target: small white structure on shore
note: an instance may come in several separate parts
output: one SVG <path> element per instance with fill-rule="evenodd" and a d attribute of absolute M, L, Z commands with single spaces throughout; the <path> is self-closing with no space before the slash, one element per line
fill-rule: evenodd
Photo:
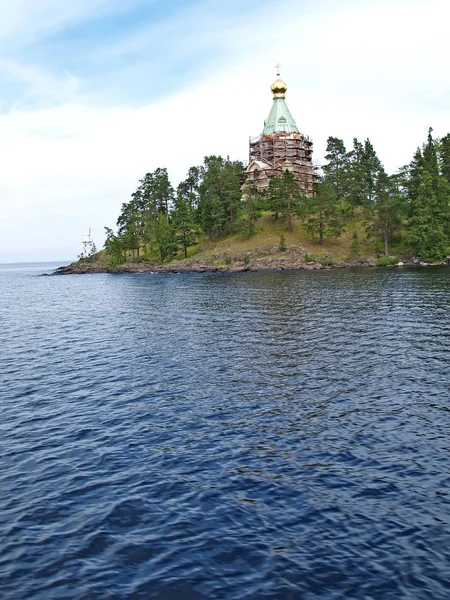
<path fill-rule="evenodd" d="M 96 247 L 91 235 L 91 230 L 90 228 L 88 234 L 83 235 L 82 240 L 82 251 L 79 258 L 87 258 L 91 256 L 97 252 Z"/>

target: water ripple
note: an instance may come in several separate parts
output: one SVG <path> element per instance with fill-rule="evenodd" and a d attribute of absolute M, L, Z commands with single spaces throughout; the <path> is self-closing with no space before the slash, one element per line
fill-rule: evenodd
<path fill-rule="evenodd" d="M 174 275 L 36 277 L 37 270 L 0 269 L 0 339 L 3 367 L 0 372 L 0 586 L 4 600 L 221 599 L 380 598 L 447 598 L 449 586 L 450 535 L 450 372 L 449 271 L 445 269 Z"/>

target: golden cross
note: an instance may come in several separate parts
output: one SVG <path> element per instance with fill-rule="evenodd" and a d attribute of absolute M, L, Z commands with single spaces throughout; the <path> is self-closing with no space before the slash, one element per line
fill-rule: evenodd
<path fill-rule="evenodd" d="M 276 66 L 275 66 L 277 70 L 277 76 L 280 76 L 280 70 L 281 66 L 278 62 Z"/>

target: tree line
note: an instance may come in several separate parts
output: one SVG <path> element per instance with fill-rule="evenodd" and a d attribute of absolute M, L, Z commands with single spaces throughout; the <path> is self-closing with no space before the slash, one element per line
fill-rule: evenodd
<path fill-rule="evenodd" d="M 447 256 L 450 250 L 450 133 L 441 139 L 434 139 L 430 127 L 426 142 L 418 148 L 411 162 L 392 175 L 387 174 L 369 139 L 363 143 L 353 139 L 353 148 L 348 153 L 341 139 L 328 137 L 326 164 L 323 168 L 323 173 L 317 185 L 317 192 L 314 202 L 318 208 L 311 224 L 319 233 L 326 230 L 327 226 L 334 224 L 337 216 L 344 215 L 344 220 L 353 217 L 356 211 L 362 217 L 367 234 L 374 239 L 377 246 L 381 245 L 385 255 L 389 255 L 389 245 L 394 242 L 401 242 L 403 249 L 409 248 L 424 261 L 437 261 Z M 326 219 L 320 218 L 323 212 Z"/>
<path fill-rule="evenodd" d="M 131 200 L 123 204 L 121 212 L 117 220 L 117 232 L 105 227 L 107 236 L 105 246 L 112 263 L 119 264 L 129 257 L 138 260 L 142 257 L 165 261 L 181 251 L 186 258 L 189 247 L 193 246 L 200 234 L 205 234 L 212 238 L 222 237 L 236 231 L 237 223 L 242 216 L 241 186 L 244 180 L 244 168 L 242 163 L 218 156 L 209 156 L 204 159 L 203 165 L 190 168 L 185 179 L 174 189 L 169 179 L 167 168 L 158 168 L 152 173 L 148 173 L 141 179 L 135 192 L 131 194 Z"/>
<path fill-rule="evenodd" d="M 264 211 L 271 211 L 273 217 L 292 231 L 294 218 L 300 220 L 303 228 L 320 244 L 328 237 L 339 237 L 356 219 L 363 222 L 367 236 L 373 239 L 376 252 L 388 256 L 392 244 L 412 251 L 423 261 L 438 261 L 450 253 L 450 133 L 440 139 L 434 138 L 430 129 L 425 143 L 418 148 L 411 162 L 392 175 L 387 174 L 369 139 L 361 142 L 355 138 L 351 149 L 347 150 L 342 139 L 328 137 L 326 162 L 316 180 L 314 194 L 308 197 L 303 194 L 292 173 L 286 170 L 282 177 L 272 179 L 267 190 L 261 190 L 249 183 L 241 190 L 245 178 L 243 163 L 218 156 L 205 157 L 203 164 L 190 168 L 185 179 L 174 189 L 170 182 L 167 169 L 161 168 L 145 175 L 128 202 L 124 203 L 118 219 L 116 232 L 108 228 L 105 245 L 111 264 L 119 264 L 128 259 L 154 259 L 165 261 L 177 255 L 187 257 L 189 248 L 195 245 L 201 234 L 216 239 L 237 232 L 250 236 L 256 232 L 256 222 Z"/>

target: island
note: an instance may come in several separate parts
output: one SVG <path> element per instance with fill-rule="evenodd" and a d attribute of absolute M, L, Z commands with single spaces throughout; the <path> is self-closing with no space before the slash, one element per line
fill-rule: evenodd
<path fill-rule="evenodd" d="M 388 175 L 369 138 L 362 142 L 354 138 L 351 150 L 347 150 L 343 140 L 332 136 L 328 138 L 324 165 L 320 168 L 313 161 L 313 143 L 309 136 L 301 132 L 285 101 L 287 86 L 282 79 L 277 64 L 277 78 L 271 86 L 272 105 L 261 133 L 249 140 L 249 157 L 246 163 L 214 155 L 206 156 L 202 165 L 192 166 L 176 188 L 172 187 L 166 167 L 144 174 L 128 201 L 124 202 L 116 223 L 117 230 L 106 228 L 105 248 L 100 252 L 82 252 L 77 262 L 57 270 L 56 274 L 103 272 L 187 272 L 277 269 L 316 269 L 338 267 L 450 264 L 450 134 L 436 139 L 430 127 L 425 143 L 418 147 L 410 163 Z"/>

